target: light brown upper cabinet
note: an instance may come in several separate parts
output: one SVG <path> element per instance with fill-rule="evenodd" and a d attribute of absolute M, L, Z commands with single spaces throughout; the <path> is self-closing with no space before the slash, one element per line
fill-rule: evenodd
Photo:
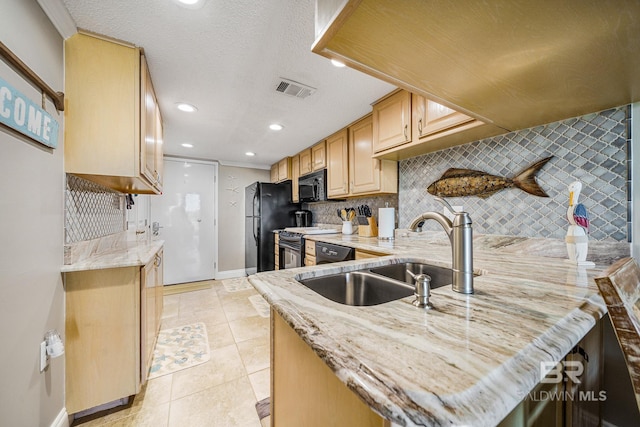
<path fill-rule="evenodd" d="M 349 194 L 348 153 L 348 134 L 347 129 L 344 129 L 326 139 L 327 167 L 327 194 L 328 198 L 335 198 L 344 197 Z"/>
<path fill-rule="evenodd" d="M 141 119 L 141 129 L 143 132 L 141 144 L 141 171 L 144 177 L 156 187 L 160 190 L 162 189 L 162 181 L 163 151 L 162 147 L 163 131 L 163 127 L 159 107 L 153 86 L 149 70 L 144 56 L 141 56 L 141 88 L 143 100 Z"/>
<path fill-rule="evenodd" d="M 640 52 L 640 32 L 635 17 L 640 16 L 640 2 L 626 2 L 623 9 L 618 1 L 608 0 L 595 1 L 571 0 L 560 2 L 502 2 L 500 7 L 479 7 L 477 2 L 470 0 L 447 2 L 379 0 L 316 0 L 316 39 L 311 51 L 327 57 L 340 59 L 350 67 L 469 115 L 484 123 L 468 133 L 457 134 L 457 138 L 466 135 L 466 142 L 474 141 L 478 133 L 503 133 L 532 127 L 640 101 L 640 59 L 629 52 Z"/>
<path fill-rule="evenodd" d="M 156 99 L 141 49 L 132 45 L 80 32 L 65 41 L 65 142 L 64 147 L 65 171 L 124 193 L 160 193 L 162 189 L 162 124 Z"/>
<path fill-rule="evenodd" d="M 288 157 L 283 159 L 278 162 L 278 181 L 280 182 L 291 179 L 291 159 L 292 158 Z"/>
<path fill-rule="evenodd" d="M 405 90 L 400 90 L 384 98 L 373 105 L 373 151 L 376 153 L 404 144 L 411 142 L 412 134 L 411 107 L 411 94 Z"/>
<path fill-rule="evenodd" d="M 300 164 L 299 171 L 299 175 L 302 176 L 312 172 L 313 171 L 312 164 L 312 152 L 311 148 L 307 148 L 299 153 L 299 158 L 300 156 L 299 163 Z"/>
<path fill-rule="evenodd" d="M 372 116 L 368 115 L 348 128 L 349 136 L 349 148 L 348 152 L 349 158 L 350 195 L 360 195 L 378 193 L 397 193 L 398 185 L 398 169 L 396 161 L 386 160 L 381 160 L 372 158 L 373 152 L 373 123 Z"/>
<path fill-rule="evenodd" d="M 292 169 L 291 165 L 292 157 L 287 157 L 283 159 L 276 163 L 271 166 L 271 172 L 270 176 L 273 183 L 277 183 L 292 179 Z"/>
<path fill-rule="evenodd" d="M 311 147 L 312 171 L 316 171 L 324 169 L 327 165 L 326 160 L 326 141 L 323 140 Z"/>
<path fill-rule="evenodd" d="M 292 200 L 295 204 L 299 202 L 299 186 L 298 179 L 300 175 L 300 159 L 301 157 L 299 153 L 291 158 L 291 171 L 292 187 L 291 185 L 292 191 Z"/>
<path fill-rule="evenodd" d="M 412 122 L 413 136 L 412 140 L 416 141 L 420 139 L 474 120 L 473 118 L 419 95 L 412 94 Z"/>
<path fill-rule="evenodd" d="M 359 121 L 326 139 L 327 165 L 327 193 L 329 198 L 336 198 L 386 193 L 397 193 L 397 161 L 372 159 L 373 149 L 373 125 L 372 116 L 368 115 Z"/>

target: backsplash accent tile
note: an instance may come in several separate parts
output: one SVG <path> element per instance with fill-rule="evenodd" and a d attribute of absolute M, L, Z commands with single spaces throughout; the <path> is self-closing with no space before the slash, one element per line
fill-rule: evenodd
<path fill-rule="evenodd" d="M 89 240 L 125 231 L 125 225 L 124 194 L 115 191 L 67 173 L 67 186 L 65 194 L 65 244 Z"/>
<path fill-rule="evenodd" d="M 303 204 L 303 208 L 312 211 L 312 221 L 314 225 L 321 224 L 322 226 L 333 224 L 341 226 L 342 222 L 337 215 L 336 209 L 350 207 L 356 208 L 361 205 L 367 205 L 371 208 L 373 216 L 378 219 L 378 208 L 384 208 L 388 202 L 388 207 L 394 207 L 398 212 L 398 197 L 395 193 L 391 195 L 372 196 L 366 197 L 356 198 L 340 201 L 334 201 L 307 203 Z"/>
<path fill-rule="evenodd" d="M 477 233 L 532 237 L 561 238 L 565 236 L 568 224 L 566 213 L 568 202 L 568 185 L 577 179 L 584 185 L 579 200 L 586 208 L 590 217 L 590 240 L 628 241 L 627 192 L 628 162 L 628 119 L 631 110 L 625 106 L 604 111 L 494 137 L 404 160 L 399 163 L 399 227 L 406 228 L 414 218 L 426 211 L 443 211 L 442 207 L 426 190 L 427 186 L 438 179 L 449 167 L 473 169 L 496 175 L 511 178 L 534 162 L 550 155 L 555 157 L 537 174 L 537 181 L 550 197 L 542 198 L 530 195 L 517 188 L 503 190 L 483 200 L 477 197 L 460 197 L 446 198 L 451 205 L 461 206 L 470 214 Z M 424 229 L 438 230 L 441 226 L 428 220 Z"/>

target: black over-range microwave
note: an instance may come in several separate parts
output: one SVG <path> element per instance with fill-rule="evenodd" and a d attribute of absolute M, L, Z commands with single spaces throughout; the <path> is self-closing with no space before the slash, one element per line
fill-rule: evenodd
<path fill-rule="evenodd" d="M 326 181 L 327 183 L 326 169 L 324 169 L 319 171 L 299 177 L 298 181 L 299 185 L 299 202 L 308 202 L 327 201 Z"/>

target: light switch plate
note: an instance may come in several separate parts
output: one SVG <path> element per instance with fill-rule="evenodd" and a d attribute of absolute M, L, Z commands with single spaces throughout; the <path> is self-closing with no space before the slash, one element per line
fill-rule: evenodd
<path fill-rule="evenodd" d="M 454 216 L 446 207 L 444 208 L 443 209 L 443 213 L 446 217 L 452 221 L 453 221 L 454 217 Z M 462 212 L 463 210 L 463 206 L 460 205 L 452 206 L 452 208 L 457 212 Z"/>
<path fill-rule="evenodd" d="M 48 361 L 46 349 L 46 341 L 42 341 L 40 344 L 40 372 L 44 371 L 48 365 Z"/>

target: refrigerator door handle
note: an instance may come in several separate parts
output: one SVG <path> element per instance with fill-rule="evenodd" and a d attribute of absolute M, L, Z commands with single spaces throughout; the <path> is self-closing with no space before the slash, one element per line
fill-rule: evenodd
<path fill-rule="evenodd" d="M 253 234 L 254 240 L 256 243 L 256 244 L 258 243 L 258 239 L 256 231 L 257 228 L 254 220 L 253 230 Z"/>

